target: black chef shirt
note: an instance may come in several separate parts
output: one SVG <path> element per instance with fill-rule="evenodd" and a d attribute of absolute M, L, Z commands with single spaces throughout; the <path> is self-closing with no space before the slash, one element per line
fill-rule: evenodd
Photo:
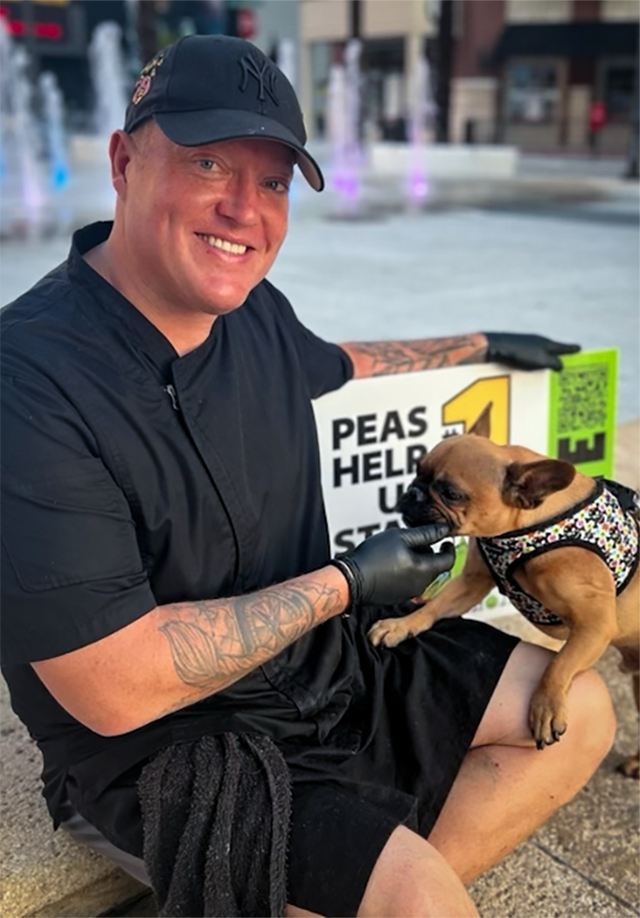
<path fill-rule="evenodd" d="M 210 732 L 253 729 L 274 734 L 314 730 L 319 738 L 350 690 L 350 637 L 339 617 L 321 625 L 267 664 L 215 696 L 123 736 L 101 737 L 79 723 L 56 702 L 28 664 L 67 653 L 103 638 L 165 603 L 230 596 L 255 590 L 323 566 L 329 555 L 312 400 L 349 380 L 353 366 L 342 349 L 322 341 L 300 324 L 286 298 L 266 280 L 253 290 L 242 307 L 217 319 L 206 342 L 181 358 L 168 341 L 137 309 L 85 263 L 82 254 L 107 239 L 112 224 L 94 224 L 76 233 L 68 260 L 2 312 L 2 670 L 10 689 L 13 707 L 43 751 L 45 795 L 55 819 L 68 774 L 81 765 L 83 780 L 97 793 L 120 773 L 166 744 Z"/>

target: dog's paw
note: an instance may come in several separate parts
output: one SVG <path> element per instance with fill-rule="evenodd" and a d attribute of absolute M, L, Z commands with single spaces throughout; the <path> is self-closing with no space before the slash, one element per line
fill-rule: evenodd
<path fill-rule="evenodd" d="M 413 634 L 407 626 L 404 619 L 400 618 L 379 620 L 370 629 L 368 633 L 369 639 L 374 646 L 383 645 L 387 647 L 394 647 Z"/>
<path fill-rule="evenodd" d="M 529 725 L 537 747 L 540 749 L 559 741 L 562 735 L 566 732 L 567 726 L 566 710 L 564 698 L 556 698 L 551 696 L 543 690 L 539 689 L 534 694 L 531 701 L 529 712 Z"/>
<path fill-rule="evenodd" d="M 624 760 L 617 766 L 616 770 L 625 776 L 638 780 L 640 777 L 640 756 L 637 754 Z"/>

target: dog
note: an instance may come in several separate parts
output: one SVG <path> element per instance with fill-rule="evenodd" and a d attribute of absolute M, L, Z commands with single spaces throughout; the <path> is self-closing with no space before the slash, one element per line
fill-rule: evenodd
<path fill-rule="evenodd" d="M 622 485 L 585 476 L 566 461 L 551 459 L 521 446 L 500 446 L 489 440 L 489 410 L 485 410 L 469 433 L 447 437 L 421 459 L 416 478 L 400 499 L 398 507 L 407 526 L 446 522 L 454 535 L 471 537 L 463 570 L 431 599 L 407 616 L 377 621 L 368 632 L 372 644 L 390 647 L 431 627 L 439 618 L 460 616 L 472 608 L 496 585 L 528 619 L 547 635 L 566 642 L 548 666 L 532 698 L 529 711 L 529 725 L 538 749 L 558 741 L 567 728 L 566 696 L 574 676 L 592 666 L 611 643 L 621 652 L 621 669 L 632 674 L 636 704 L 640 710 L 639 679 L 638 494 Z M 625 775 L 639 778 L 638 753 L 619 766 Z"/>

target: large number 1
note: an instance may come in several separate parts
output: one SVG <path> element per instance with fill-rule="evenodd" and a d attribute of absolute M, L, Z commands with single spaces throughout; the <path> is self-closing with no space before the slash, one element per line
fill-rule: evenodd
<path fill-rule="evenodd" d="M 498 376 L 478 380 L 442 405 L 442 416 L 443 424 L 463 424 L 465 432 L 469 431 L 486 407 L 490 405 L 490 439 L 497 444 L 504 445 L 509 443 L 510 376 Z"/>

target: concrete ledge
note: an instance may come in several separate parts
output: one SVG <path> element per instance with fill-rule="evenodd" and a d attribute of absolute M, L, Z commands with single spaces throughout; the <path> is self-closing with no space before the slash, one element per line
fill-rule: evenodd
<path fill-rule="evenodd" d="M 408 176 L 416 164 L 417 154 L 430 180 L 462 178 L 470 179 L 493 178 L 515 178 L 518 166 L 519 153 L 517 148 L 503 145 L 460 145 L 452 144 L 444 145 L 428 144 L 418 153 L 410 144 L 404 143 L 385 142 L 372 144 L 368 151 L 369 163 L 371 170 L 378 175 L 391 175 Z"/>
<path fill-rule="evenodd" d="M 35 744 L 10 708 L 6 683 L 0 679 L 0 692 L 2 764 L 2 782 L 0 790 L 0 823 L 2 827 L 0 838 L 0 915 L 4 918 L 91 918 L 127 901 L 146 889 L 106 859 L 78 845 L 63 831 L 53 832 L 51 821 L 41 792 L 41 756 Z"/>
<path fill-rule="evenodd" d="M 108 146 L 109 140 L 108 136 L 101 134 L 78 134 L 69 136 L 68 143 L 68 153 L 71 166 L 94 165 L 109 167 Z"/>

